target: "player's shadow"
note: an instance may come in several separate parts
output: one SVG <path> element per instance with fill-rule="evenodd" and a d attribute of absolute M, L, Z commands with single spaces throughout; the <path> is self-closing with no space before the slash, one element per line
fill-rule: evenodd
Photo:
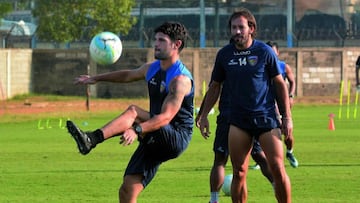
<path fill-rule="evenodd" d="M 360 163 L 307 163 L 303 164 L 302 162 L 302 164 L 298 166 L 301 167 L 349 167 L 360 166 Z"/>

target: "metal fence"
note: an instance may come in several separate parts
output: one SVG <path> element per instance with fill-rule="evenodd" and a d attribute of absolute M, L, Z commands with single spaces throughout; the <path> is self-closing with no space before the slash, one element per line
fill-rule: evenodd
<path fill-rule="evenodd" d="M 294 47 L 302 47 L 307 46 L 311 47 L 318 46 L 336 47 L 353 46 L 360 41 L 360 0 L 320 0 L 314 1 L 292 0 L 155 0 L 135 0 L 136 4 L 132 11 L 132 15 L 138 18 L 136 23 L 127 35 L 121 35 L 122 39 L 127 42 L 125 46 L 142 48 L 151 47 L 154 27 L 165 21 L 180 21 L 187 27 L 190 35 L 188 46 L 193 47 L 201 47 L 201 35 L 205 36 L 206 47 L 216 47 L 221 46 L 229 40 L 229 35 L 227 25 L 228 18 L 234 10 L 240 7 L 245 7 L 252 11 L 257 21 L 258 27 L 258 33 L 257 38 L 261 40 L 271 40 L 279 42 L 280 46 L 286 46 L 290 34 Z M 35 39 L 41 48 L 49 47 L 62 48 L 88 46 L 89 39 L 84 39 L 80 42 L 72 42 L 73 46 L 69 45 L 65 46 L 53 45 L 36 38 L 23 38 L 16 36 L 9 36 L 8 41 L 15 47 L 26 47 L 34 43 Z M 8 16 L 9 20 L 18 21 L 22 19 L 28 19 L 32 12 L 17 12 L 18 14 Z M 201 26 L 205 27 L 205 33 L 202 32 Z M 291 26 L 291 31 L 289 34 L 289 25 Z M 289 19 L 293 19 L 290 24 Z"/>

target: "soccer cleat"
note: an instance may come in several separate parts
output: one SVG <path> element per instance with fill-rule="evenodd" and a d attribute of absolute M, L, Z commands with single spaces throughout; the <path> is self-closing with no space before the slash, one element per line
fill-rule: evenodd
<path fill-rule="evenodd" d="M 298 166 L 298 162 L 297 160 L 293 154 L 294 153 L 287 152 L 286 155 L 287 158 L 290 163 L 290 164 L 293 168 L 297 168 Z"/>
<path fill-rule="evenodd" d="M 91 142 L 91 141 L 88 135 L 77 127 L 72 121 L 67 121 L 67 123 L 66 123 L 68 131 L 72 136 L 75 140 L 77 144 L 79 151 L 81 154 L 85 155 L 89 153 L 91 149 L 95 147 Z"/>
<path fill-rule="evenodd" d="M 260 169 L 260 165 L 256 164 L 252 166 L 249 166 L 249 169 L 255 170 L 259 170 Z"/>

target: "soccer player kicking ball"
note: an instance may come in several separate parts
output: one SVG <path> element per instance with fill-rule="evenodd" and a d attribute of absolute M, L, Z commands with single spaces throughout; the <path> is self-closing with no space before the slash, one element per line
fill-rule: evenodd
<path fill-rule="evenodd" d="M 180 52 L 184 48 L 187 37 L 187 31 L 182 24 L 175 22 L 166 22 L 154 30 L 155 36 L 154 49 L 155 61 L 142 65 L 139 69 L 123 70 L 102 74 L 90 77 L 86 75 L 76 78 L 76 83 L 83 84 L 93 84 L 102 81 L 123 83 L 145 79 L 147 82 L 150 101 L 150 113 L 135 105 L 131 105 L 120 115 L 102 127 L 92 132 L 84 132 L 80 129 L 71 121 L 67 121 L 67 127 L 69 132 L 75 140 L 81 154 L 85 155 L 102 142 L 114 136 L 120 135 L 120 142 L 124 145 L 131 145 L 134 141 L 139 140 L 139 145 L 131 158 L 125 171 L 123 182 L 119 190 L 119 201 L 123 203 L 135 203 L 139 194 L 153 179 L 160 165 L 164 162 L 177 157 L 187 148 L 192 136 L 193 120 L 194 83 L 191 74 L 185 66 L 180 60 Z"/>

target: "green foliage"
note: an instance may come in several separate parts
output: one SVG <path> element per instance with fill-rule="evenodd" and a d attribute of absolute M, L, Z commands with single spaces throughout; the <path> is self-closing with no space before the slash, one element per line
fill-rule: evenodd
<path fill-rule="evenodd" d="M 57 202 L 62 203 L 75 202 L 79 203 L 84 202 L 118 202 L 118 190 L 126 165 L 137 145 L 136 144 L 125 147 L 118 144 L 118 136 L 99 145 L 87 156 L 80 155 L 77 151 L 76 145 L 66 130 L 58 127 L 55 122 L 58 117 L 47 117 L 52 119 L 52 128 L 39 130 L 37 127 L 38 119 L 37 115 L 33 115 L 33 119 L 23 122 L 0 125 L 0 193 L 0 202 Z M 320 106 L 304 106 L 296 104 L 293 111 L 295 131 L 295 154 L 299 162 L 299 168 L 293 169 L 285 159 L 286 170 L 291 178 L 293 202 L 320 203 L 330 203 L 359 202 L 360 196 L 359 179 L 360 133 L 359 124 L 360 118 L 335 118 L 336 131 L 328 131 L 328 113 L 337 112 L 338 106 L 334 105 Z M 213 159 L 212 145 L 214 137 L 216 115 L 210 115 L 209 119 L 211 126 L 211 137 L 206 141 L 199 135 L 199 130 L 195 128 L 193 138 L 188 149 L 177 159 L 168 161 L 161 166 L 157 175 L 149 186 L 140 195 L 138 202 L 147 203 L 176 203 L 185 202 L 190 203 L 209 202 L 209 174 Z M 248 186 L 248 202 L 276 203 L 272 187 L 261 174 L 260 170 L 249 170 L 247 178 Z M 120 113 L 118 112 L 90 114 L 86 113 L 65 113 L 84 130 L 92 130 L 101 126 Z M 224 203 L 230 203 L 231 199 L 220 193 L 220 201 Z M 231 173 L 230 160 L 225 170 L 227 174 Z"/>
<path fill-rule="evenodd" d="M 8 13 L 12 11 L 12 7 L 11 3 L 7 2 L 0 1 L 0 18 L 2 18 Z M 1 20 L 0 23 L 1 25 Z"/>
<path fill-rule="evenodd" d="M 33 10 L 33 14 L 38 20 L 38 28 L 36 33 L 40 39 L 57 42 L 69 42 L 79 40 L 88 40 L 97 33 L 104 31 L 109 31 L 123 35 L 127 34 L 136 21 L 136 19 L 130 15 L 131 10 L 134 4 L 133 0 L 63 0 L 52 1 L 44 0 L 37 0 L 37 7 Z"/>

